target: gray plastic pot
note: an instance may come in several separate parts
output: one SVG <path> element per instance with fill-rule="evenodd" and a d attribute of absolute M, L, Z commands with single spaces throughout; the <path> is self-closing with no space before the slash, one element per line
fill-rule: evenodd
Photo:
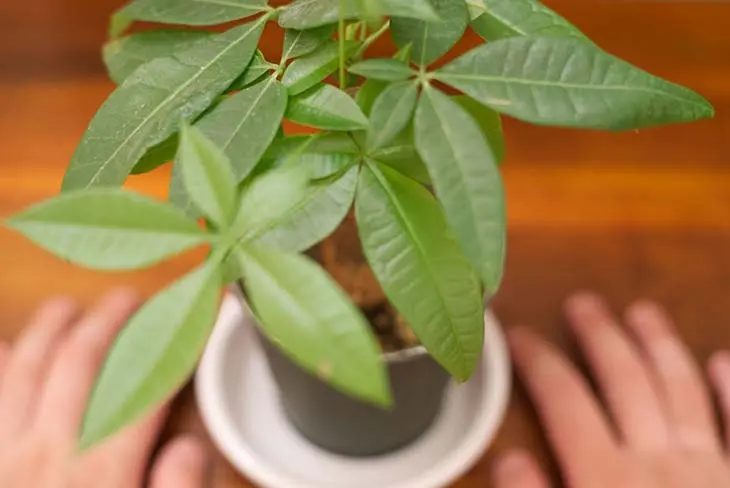
<path fill-rule="evenodd" d="M 412 442 L 427 430 L 439 413 L 446 388 L 450 378 L 447 372 L 430 357 L 422 347 L 415 348 L 385 355 L 395 406 L 386 410 L 357 401 L 337 391 L 315 376 L 305 371 L 295 364 L 264 336 L 259 334 L 269 365 L 280 391 L 281 400 L 288 419 L 299 432 L 312 443 L 330 452 L 351 456 L 370 456 L 388 453 Z"/>

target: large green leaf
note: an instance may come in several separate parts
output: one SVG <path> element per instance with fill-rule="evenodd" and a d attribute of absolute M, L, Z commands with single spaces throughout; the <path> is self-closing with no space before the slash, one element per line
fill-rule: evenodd
<path fill-rule="evenodd" d="M 370 153 L 370 157 L 425 185 L 431 185 L 431 181 L 430 176 L 414 145 L 412 122 L 407 129 L 396 138 L 391 144 Z"/>
<path fill-rule="evenodd" d="M 339 46 L 337 42 L 329 42 L 307 55 L 293 61 L 287 68 L 282 78 L 282 82 L 287 88 L 291 95 L 295 95 L 305 91 L 326 78 L 336 70 L 339 63 Z M 360 44 L 355 41 L 345 41 L 345 56 L 348 57 L 355 51 Z"/>
<path fill-rule="evenodd" d="M 329 39 L 330 39 L 334 31 L 334 26 L 330 25 L 326 25 L 318 28 L 304 30 L 286 29 L 284 37 L 284 42 L 282 50 L 282 62 L 308 54 L 314 51 Z"/>
<path fill-rule="evenodd" d="M 211 260 L 162 291 L 149 301 L 138 311 L 118 337 L 109 354 L 98 378 L 86 413 L 81 436 L 81 447 L 90 447 L 109 437 L 138 420 L 175 394 L 192 373 L 211 331 L 217 313 L 221 283 L 218 261 Z"/>
<path fill-rule="evenodd" d="M 268 11 L 267 0 L 134 0 L 113 14 L 111 25 L 111 35 L 116 36 L 124 30 L 134 21 L 144 21 L 160 23 L 204 26 L 224 23 L 245 18 L 260 12 Z"/>
<path fill-rule="evenodd" d="M 370 326 L 344 292 L 324 270 L 304 256 L 259 248 L 237 252 L 243 272 L 247 295 L 259 320 L 259 324 L 264 333 L 296 363 L 346 394 L 380 405 L 389 405 L 391 401 L 386 371 L 382 362 L 378 345 Z"/>
<path fill-rule="evenodd" d="M 287 106 L 287 93 L 283 86 L 272 77 L 264 82 L 248 88 L 226 99 L 214 110 L 196 123 L 196 127 L 228 156 L 231 162 L 237 182 L 242 182 L 259 161 L 273 140 L 281 124 Z"/>
<path fill-rule="evenodd" d="M 482 303 L 479 280 L 453 238 L 437 202 L 423 186 L 387 167 L 371 163 L 362 169 L 356 197 L 356 215 L 360 237 L 367 260 L 388 297 L 412 328 L 420 340 L 436 360 L 457 379 L 463 381 L 469 378 L 478 363 L 483 341 Z"/>
<path fill-rule="evenodd" d="M 469 17 L 468 9 L 464 0 L 431 0 L 441 20 L 428 22 L 412 19 L 394 17 L 391 21 L 391 31 L 393 39 L 398 46 L 403 47 L 412 43 L 413 62 L 425 66 L 430 64 L 449 51 L 462 37 L 468 25 Z"/>
<path fill-rule="evenodd" d="M 501 179 L 494 156 L 478 126 L 468 113 L 446 95 L 431 87 L 427 87 L 422 94 L 415 117 L 415 139 L 416 147 L 430 174 L 438 197 L 444 209 L 448 221 L 465 254 L 479 274 L 487 292 L 494 295 L 502 279 L 506 241 L 504 195 Z"/>
<path fill-rule="evenodd" d="M 396 81 L 405 80 L 414 76 L 415 72 L 408 66 L 399 60 L 388 58 L 377 58 L 362 61 L 352 65 L 349 69 L 350 72 L 367 78 L 385 81 Z"/>
<path fill-rule="evenodd" d="M 293 29 L 308 29 L 334 23 L 339 20 L 339 9 L 341 0 L 296 0 L 287 6 L 278 17 L 279 24 L 283 27 Z M 439 17 L 428 0 L 380 0 L 380 6 L 384 15 L 414 18 L 429 21 L 437 21 Z M 344 0 L 343 18 L 348 19 L 356 18 L 362 10 L 358 4 L 359 0 Z"/>
<path fill-rule="evenodd" d="M 504 135 L 500 115 L 495 111 L 479 103 L 467 96 L 463 95 L 456 95 L 451 98 L 461 106 L 464 110 L 470 114 L 481 130 L 487 141 L 497 163 L 500 164 L 504 161 L 506 149 Z"/>
<path fill-rule="evenodd" d="M 172 207 L 147 197 L 117 188 L 109 188 L 67 193 L 35 205 L 8 220 L 7 224 L 27 237 L 38 245 L 62 258 L 89 268 L 115 270 L 141 268 L 210 240 L 209 236 L 192 221 Z"/>
<path fill-rule="evenodd" d="M 367 137 L 367 146 L 369 151 L 379 149 L 392 141 L 401 133 L 411 120 L 418 96 L 417 85 L 413 82 L 407 81 L 399 83 L 395 83 L 386 88 L 376 100 L 372 109 Z"/>
<path fill-rule="evenodd" d="M 285 117 L 293 122 L 312 127 L 328 130 L 347 131 L 368 128 L 368 120 L 356 103 L 347 93 L 329 84 L 322 84 L 291 98 L 290 98 Z"/>
<path fill-rule="evenodd" d="M 706 100 L 691 90 L 655 77 L 601 50 L 594 45 L 576 38 L 542 37 L 513 37 L 485 44 L 472 50 L 449 64 L 436 73 L 437 79 L 462 91 L 476 100 L 498 111 L 534 124 L 617 130 L 634 129 L 671 123 L 692 121 L 713 116 L 714 110 Z"/>
<path fill-rule="evenodd" d="M 367 79 L 358 90 L 355 98 L 356 102 L 366 116 L 370 116 L 375 101 L 378 97 L 389 84 L 386 82 L 374 79 Z"/>
<path fill-rule="evenodd" d="M 539 36 L 572 37 L 585 38 L 581 31 L 555 12 L 536 0 L 472 0 L 483 4 L 483 12 L 471 21 L 472 28 L 484 39 L 491 41 L 507 37 L 532 35 Z"/>
<path fill-rule="evenodd" d="M 290 212 L 292 208 L 296 207 L 306 193 L 309 180 L 309 173 L 307 168 L 295 167 L 278 168 L 265 173 L 259 176 L 246 185 L 242 192 L 237 215 L 232 228 L 232 234 L 242 241 L 250 240 L 271 228 L 271 223 L 276 221 L 283 215 Z"/>
<path fill-rule="evenodd" d="M 165 140 L 178 129 L 181 119 L 193 119 L 207 109 L 218 95 L 232 83 L 249 61 L 254 52 L 265 22 L 263 18 L 254 22 L 234 28 L 222 34 L 210 37 L 197 43 L 190 49 L 170 57 L 158 58 L 142 66 L 118 88 L 113 93 L 96 114 L 69 164 L 63 183 L 63 190 L 83 189 L 93 186 L 113 186 L 122 184 L 131 170 L 148 149 Z"/>
<path fill-rule="evenodd" d="M 165 29 L 141 32 L 122 38 L 112 40 L 104 45 L 102 55 L 110 78 L 119 85 L 140 66 L 156 58 L 169 56 L 181 51 L 187 50 L 200 40 L 210 36 L 209 32 Z"/>
<path fill-rule="evenodd" d="M 182 167 L 182 174 L 186 190 L 198 209 L 219 228 L 226 229 L 231 222 L 235 208 L 237 193 L 235 178 L 227 156 L 209 139 L 202 134 L 198 129 L 184 125 L 180 133 L 180 141 L 177 160 L 177 164 Z"/>
<path fill-rule="evenodd" d="M 270 222 L 267 229 L 262 229 L 257 236 L 252 241 L 267 248 L 273 247 L 285 251 L 303 251 L 310 248 L 332 233 L 344 219 L 352 205 L 354 197 L 358 174 L 358 167 L 352 167 L 334 181 L 311 182 L 302 195 L 302 200 Z"/>
<path fill-rule="evenodd" d="M 358 154 L 360 151 L 352 138 L 349 134 L 340 132 L 318 132 L 311 135 L 301 135 L 287 136 L 274 141 L 264 155 L 264 159 L 273 160 L 286 159 L 308 153 L 329 154 Z"/>

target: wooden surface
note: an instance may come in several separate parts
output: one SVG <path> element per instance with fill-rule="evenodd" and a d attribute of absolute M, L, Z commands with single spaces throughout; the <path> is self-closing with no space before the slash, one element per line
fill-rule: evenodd
<path fill-rule="evenodd" d="M 559 304 L 572 290 L 588 288 L 605 293 L 617 308 L 640 296 L 662 300 L 676 318 L 684 336 L 701 362 L 716 348 L 730 348 L 730 38 L 730 2 L 602 2 L 561 0 L 548 2 L 578 24 L 603 47 L 655 73 L 700 91 L 717 106 L 717 118 L 696 124 L 617 134 L 537 128 L 507 120 L 508 158 L 503 171 L 508 195 L 509 247 L 506 280 L 494 308 L 506 326 L 528 323 L 574 353 L 570 339 L 565 333 Z M 104 78 L 97 53 L 104 36 L 107 15 L 117 4 L 111 0 L 30 0 L 0 3 L 0 141 L 2 168 L 0 175 L 0 215 L 6 216 L 56 192 L 65 166 L 85 126 L 112 87 Z M 104 275 L 81 270 L 60 262 L 16 235 L 1 228 L 0 281 L 0 336 L 12 340 L 35 305 L 50 294 L 68 293 L 87 303 L 113 284 L 133 284 L 149 294 L 193 265 L 201 256 L 194 252 L 144 272 Z M 553 465 L 523 390 L 516 388 L 507 419 L 497 439 L 483 460 L 454 487 L 465 488 L 487 487 L 490 462 L 501 450 L 516 446 L 532 448 L 554 473 Z M 195 410 L 190 390 L 180 396 L 168 432 L 192 431 L 205 435 Z M 252 487 L 218 456 L 214 488 Z M 164 195 L 167 173 L 163 171 L 133 181 L 131 186 L 153 195 Z M 273 41 L 265 49 L 275 50 Z"/>

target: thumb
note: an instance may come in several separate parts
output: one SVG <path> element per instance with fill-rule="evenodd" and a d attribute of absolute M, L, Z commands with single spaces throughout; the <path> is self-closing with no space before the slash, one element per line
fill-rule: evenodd
<path fill-rule="evenodd" d="M 526 452 L 522 451 L 512 451 L 502 456 L 496 463 L 493 472 L 493 483 L 496 488 L 549 488 L 550 484 L 542 470 L 533 456 Z"/>
<path fill-rule="evenodd" d="M 172 441 L 165 447 L 151 472 L 151 488 L 205 488 L 208 462 L 208 457 L 202 444 L 189 436 Z"/>

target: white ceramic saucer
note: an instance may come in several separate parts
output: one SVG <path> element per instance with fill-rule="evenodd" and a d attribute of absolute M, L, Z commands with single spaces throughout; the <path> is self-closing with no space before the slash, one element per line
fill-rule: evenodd
<path fill-rule="evenodd" d="M 217 323 L 202 360 L 196 379 L 196 394 L 201 414 L 214 441 L 225 456 L 247 478 L 264 488 L 441 488 L 447 486 L 477 462 L 492 440 L 503 419 L 510 393 L 510 364 L 503 334 L 495 318 L 489 312 L 485 316 L 485 344 L 480 368 L 468 382 L 462 385 L 450 384 L 442 412 L 430 429 L 414 443 L 388 455 L 371 458 L 352 458 L 331 454 L 310 444 L 289 424 L 279 403 L 277 391 L 255 333 L 252 317 L 236 296 L 229 294 L 223 303 Z"/>

